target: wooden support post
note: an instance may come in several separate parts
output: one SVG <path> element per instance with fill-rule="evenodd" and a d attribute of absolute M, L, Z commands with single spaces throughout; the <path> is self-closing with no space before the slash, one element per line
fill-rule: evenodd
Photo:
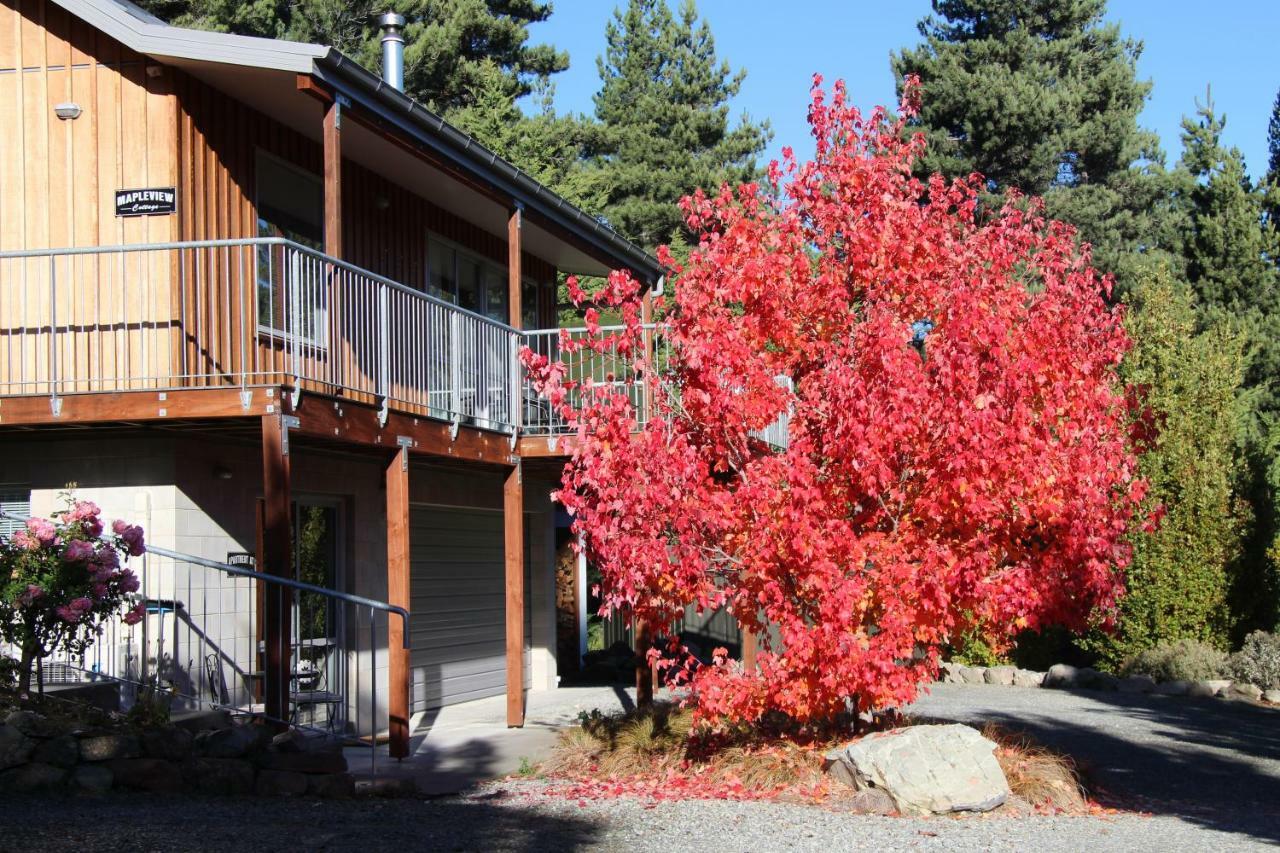
<path fill-rule="evenodd" d="M 274 576 L 288 577 L 292 575 L 291 532 L 290 462 L 286 429 L 281 415 L 262 416 L 263 484 L 263 565 L 258 569 Z M 289 692 L 291 669 L 290 623 L 292 604 L 292 591 L 278 584 L 265 583 L 265 679 L 264 694 L 265 714 L 276 721 L 289 720 Z"/>
<path fill-rule="evenodd" d="M 744 626 L 740 626 L 741 636 L 741 659 L 744 670 L 752 670 L 756 668 L 757 646 L 757 639 L 755 633 Z"/>
<path fill-rule="evenodd" d="M 343 256 L 342 223 L 342 190 L 341 105 L 335 98 L 325 106 L 323 125 L 323 146 L 324 248 L 325 253 L 340 260 Z"/>
<path fill-rule="evenodd" d="M 408 609 L 410 604 L 410 565 L 409 452 L 408 447 L 402 447 L 388 462 L 385 472 L 386 496 L 387 575 L 388 603 Z M 395 614 L 388 614 L 388 693 L 390 756 L 399 759 L 409 756 L 410 689 L 411 681 L 409 651 L 404 648 L 404 628 L 402 619 Z"/>
<path fill-rule="evenodd" d="M 508 271 L 509 307 L 509 325 L 517 329 L 521 328 L 522 320 L 522 244 L 521 234 L 522 220 L 522 209 L 517 204 L 510 212 L 508 224 Z"/>
<path fill-rule="evenodd" d="M 507 723 L 509 727 L 522 727 L 524 723 L 524 547 L 522 466 L 518 463 L 508 471 L 504 486 L 504 517 L 506 645 Z"/>
<path fill-rule="evenodd" d="M 265 659 L 265 644 L 266 582 L 260 580 L 255 582 L 255 603 L 254 670 L 258 671 L 258 675 L 251 678 L 253 695 L 256 703 L 264 702 L 264 686 L 261 674 L 264 669 L 263 663 Z M 255 503 L 256 538 L 255 542 L 254 563 L 255 570 L 261 572 L 266 564 L 264 545 L 265 511 L 265 501 L 259 497 Z M 258 652 L 259 647 L 264 651 Z"/>
<path fill-rule="evenodd" d="M 654 697 L 654 676 L 653 669 L 648 662 L 648 653 L 653 644 L 653 635 L 652 628 L 646 620 L 636 620 L 635 627 L 635 645 L 634 650 L 637 658 L 636 671 L 636 699 L 637 707 L 643 708 L 652 705 Z"/>

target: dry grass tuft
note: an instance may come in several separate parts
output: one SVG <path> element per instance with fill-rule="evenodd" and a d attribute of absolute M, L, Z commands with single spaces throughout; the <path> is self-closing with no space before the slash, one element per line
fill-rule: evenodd
<path fill-rule="evenodd" d="M 1024 800 L 1037 809 L 1075 814 L 1087 813 L 1089 809 L 1085 790 L 1075 761 L 1069 757 L 1044 747 L 1025 734 L 1011 732 L 989 723 L 983 730 L 982 735 L 997 744 L 995 755 L 1014 795 Z"/>

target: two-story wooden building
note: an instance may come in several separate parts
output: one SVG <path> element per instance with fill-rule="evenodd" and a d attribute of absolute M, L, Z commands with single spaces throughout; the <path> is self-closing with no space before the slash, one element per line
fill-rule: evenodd
<path fill-rule="evenodd" d="M 113 515 L 142 523 L 155 544 L 214 560 L 253 554 L 261 572 L 297 573 L 296 540 L 306 524 L 328 585 L 409 608 L 412 651 L 403 652 L 397 621 L 381 627 L 379 670 L 393 744 L 402 750 L 411 713 L 506 691 L 510 725 L 522 723 L 522 691 L 556 685 L 551 490 L 558 475 L 553 425 L 525 382 L 516 354 L 532 330 L 554 326 L 556 273 L 597 274 L 624 267 L 652 286 L 660 281 L 655 260 L 400 92 L 392 74 L 377 76 L 330 47 L 195 31 L 169 26 L 124 0 L 0 0 L 0 502 L 47 514 L 68 482 Z M 287 685 L 267 676 L 267 712 L 287 714 Z M 240 601 L 225 616 L 262 623 L 264 607 Z M 282 626 L 257 624 L 250 632 L 269 637 Z"/>

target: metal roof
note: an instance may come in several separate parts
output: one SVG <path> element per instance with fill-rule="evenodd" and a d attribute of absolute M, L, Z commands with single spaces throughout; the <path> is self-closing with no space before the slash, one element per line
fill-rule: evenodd
<path fill-rule="evenodd" d="M 169 25 L 127 0 L 53 0 L 57 5 L 137 52 L 159 59 L 167 58 L 236 65 L 312 75 L 425 146 L 530 211 L 568 231 L 631 270 L 654 286 L 663 273 L 656 259 L 597 218 L 587 214 L 440 117 L 336 49 L 322 45 L 195 30 Z"/>

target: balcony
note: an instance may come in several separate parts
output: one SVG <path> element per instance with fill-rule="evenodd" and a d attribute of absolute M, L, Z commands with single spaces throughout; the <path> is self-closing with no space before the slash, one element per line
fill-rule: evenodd
<path fill-rule="evenodd" d="M 68 395 L 138 391 L 171 391 L 200 388 L 245 389 L 272 385 L 355 400 L 389 410 L 511 435 L 555 436 L 569 429 L 532 388 L 517 356 L 522 346 L 556 357 L 561 333 L 556 329 L 522 332 L 301 245 L 278 238 L 0 252 L 0 396 L 46 396 L 55 416 Z M 642 421 L 648 407 L 625 359 L 612 350 L 575 356 L 568 378 L 615 383 L 631 396 Z M 571 329 L 568 335 L 582 337 L 586 329 Z"/>

